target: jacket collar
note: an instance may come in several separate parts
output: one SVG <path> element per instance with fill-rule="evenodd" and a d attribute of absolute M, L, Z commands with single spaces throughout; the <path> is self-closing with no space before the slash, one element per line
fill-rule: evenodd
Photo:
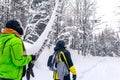
<path fill-rule="evenodd" d="M 14 34 L 19 37 L 20 37 L 19 33 L 13 29 L 9 28 L 5 28 L 2 30 L 2 34 Z"/>

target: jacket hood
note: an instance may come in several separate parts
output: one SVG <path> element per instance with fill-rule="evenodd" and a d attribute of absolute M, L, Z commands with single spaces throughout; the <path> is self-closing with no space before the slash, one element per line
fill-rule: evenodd
<path fill-rule="evenodd" d="M 65 49 L 65 42 L 63 40 L 59 40 L 56 44 L 56 47 L 53 49 L 56 51 L 63 49 Z"/>

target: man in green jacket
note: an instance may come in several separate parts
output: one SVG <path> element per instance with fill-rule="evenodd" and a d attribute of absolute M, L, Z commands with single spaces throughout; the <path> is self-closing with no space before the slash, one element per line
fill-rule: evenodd
<path fill-rule="evenodd" d="M 0 80 L 21 80 L 22 78 L 23 70 L 23 66 L 27 65 L 28 64 L 33 60 L 35 60 L 35 55 L 25 55 L 25 48 L 21 38 L 20 39 L 20 35 L 23 35 L 23 29 L 22 29 L 19 21 L 15 20 L 11 20 L 7 22 L 5 27 L 6 27 L 2 32 L 2 34 L 0 34 Z"/>

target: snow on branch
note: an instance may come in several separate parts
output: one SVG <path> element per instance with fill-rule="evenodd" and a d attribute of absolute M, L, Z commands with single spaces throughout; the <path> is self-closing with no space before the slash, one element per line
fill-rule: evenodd
<path fill-rule="evenodd" d="M 56 13 L 58 7 L 59 1 L 59 0 L 56 2 L 56 3 L 55 7 L 53 11 L 53 13 L 50 20 L 47 25 L 45 29 L 41 35 L 38 39 L 31 47 L 26 50 L 28 52 L 26 53 L 33 54 L 40 52 L 39 51 L 42 47 L 44 43 L 47 39 L 47 35 L 48 36 L 50 31 L 52 30 L 52 26 L 53 26 L 56 15 L 57 11 Z"/>

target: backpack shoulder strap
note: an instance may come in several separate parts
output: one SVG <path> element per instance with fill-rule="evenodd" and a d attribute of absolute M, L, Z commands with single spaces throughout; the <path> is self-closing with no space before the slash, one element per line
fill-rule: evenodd
<path fill-rule="evenodd" d="M 52 62 L 54 63 L 56 59 L 56 58 L 59 53 L 60 52 L 56 51 L 53 53 Z"/>
<path fill-rule="evenodd" d="M 68 69 L 69 69 L 68 63 L 66 57 L 64 53 L 64 51 L 60 51 L 59 54 L 58 59 L 59 57 L 59 62 L 60 62 L 64 61 Z M 62 60 L 61 56 L 62 54 L 62 56 L 64 60 Z"/>
<path fill-rule="evenodd" d="M 2 50 L 2 54 L 4 50 L 4 48 L 7 42 L 11 39 L 13 38 L 8 38 L 10 39 L 7 39 L 4 43 Z"/>

